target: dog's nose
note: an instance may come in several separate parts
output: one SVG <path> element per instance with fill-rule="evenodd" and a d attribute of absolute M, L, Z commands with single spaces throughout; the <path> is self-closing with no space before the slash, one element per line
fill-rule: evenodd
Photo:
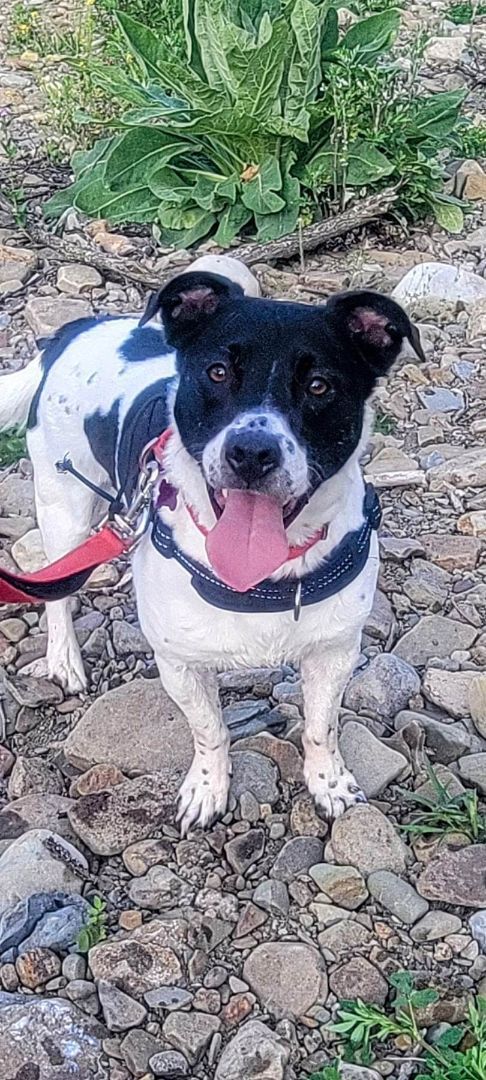
<path fill-rule="evenodd" d="M 230 432 L 227 437 L 224 448 L 224 455 L 227 462 L 238 479 L 250 486 L 260 481 L 281 464 L 282 458 L 279 440 L 276 436 L 268 432 L 242 429 Z"/>

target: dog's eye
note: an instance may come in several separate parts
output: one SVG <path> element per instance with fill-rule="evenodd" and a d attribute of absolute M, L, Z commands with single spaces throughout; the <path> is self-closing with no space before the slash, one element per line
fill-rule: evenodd
<path fill-rule="evenodd" d="M 225 381 L 227 377 L 227 370 L 224 364 L 212 364 L 207 370 L 207 373 L 209 377 L 213 382 L 217 383 L 221 383 Z"/>
<path fill-rule="evenodd" d="M 329 388 L 328 384 L 325 379 L 319 376 L 314 376 L 310 381 L 307 388 L 309 393 L 313 396 L 324 396 L 327 392 Z"/>

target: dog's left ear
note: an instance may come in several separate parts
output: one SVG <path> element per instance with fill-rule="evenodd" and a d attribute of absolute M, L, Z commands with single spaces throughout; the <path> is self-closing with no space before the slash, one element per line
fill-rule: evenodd
<path fill-rule="evenodd" d="M 187 272 L 170 281 L 167 285 L 150 297 L 145 311 L 138 325 L 143 326 L 159 313 L 165 328 L 168 343 L 176 346 L 186 337 L 206 328 L 208 322 L 230 298 L 241 298 L 245 294 L 240 286 L 226 278 L 212 273 L 196 272 Z"/>
<path fill-rule="evenodd" d="M 357 291 L 337 295 L 330 298 L 325 307 L 326 316 L 330 319 L 334 330 L 339 336 L 346 335 L 357 349 L 376 377 L 386 374 L 399 355 L 406 339 L 421 362 L 426 360 L 420 340 L 418 329 L 410 320 L 404 310 L 394 301 L 388 297 L 369 291 Z"/>

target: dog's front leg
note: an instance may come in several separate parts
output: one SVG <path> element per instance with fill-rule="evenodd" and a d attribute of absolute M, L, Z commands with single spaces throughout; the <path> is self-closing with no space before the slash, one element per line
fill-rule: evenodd
<path fill-rule="evenodd" d="M 184 713 L 190 726 L 194 741 L 194 756 L 192 764 L 179 792 L 178 815 L 183 836 L 194 825 L 205 827 L 225 812 L 228 796 L 230 771 L 229 736 L 223 721 L 219 701 L 216 675 L 209 672 L 199 672 L 186 666 L 179 666 L 160 656 L 155 656 L 164 689 Z"/>
<path fill-rule="evenodd" d="M 352 775 L 345 767 L 338 745 L 338 713 L 343 693 L 359 656 L 359 637 L 355 634 L 331 643 L 313 647 L 304 657 L 301 664 L 305 717 L 303 741 L 305 754 L 304 777 L 311 794 L 329 818 L 335 818 L 356 802 L 365 801 L 365 797 Z"/>

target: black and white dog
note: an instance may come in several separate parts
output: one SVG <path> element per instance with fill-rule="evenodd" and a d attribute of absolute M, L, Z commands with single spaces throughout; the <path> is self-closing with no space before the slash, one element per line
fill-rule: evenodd
<path fill-rule="evenodd" d="M 230 770 L 228 740 L 218 700 L 216 672 L 240 666 L 299 664 L 302 672 L 305 716 L 305 778 L 311 794 L 329 816 L 336 816 L 364 797 L 342 760 L 337 743 L 337 718 L 341 697 L 359 655 L 361 630 L 373 603 L 378 567 L 377 532 L 364 533 L 366 499 L 359 458 L 368 436 L 367 401 L 379 377 L 386 374 L 407 340 L 423 360 L 417 331 L 397 303 L 373 292 L 340 293 L 321 306 L 261 299 L 254 277 L 235 260 L 205 258 L 202 266 L 223 266 L 228 276 L 206 272 L 198 263 L 151 297 L 145 315 L 83 319 L 61 329 L 24 370 L 1 378 L 0 429 L 28 423 L 28 449 L 33 461 L 37 515 L 47 559 L 53 561 L 86 539 L 99 511 L 94 494 L 70 475 L 59 475 L 54 464 L 69 451 L 76 468 L 96 484 L 130 493 L 136 480 L 138 456 L 145 444 L 170 426 L 173 431 L 165 449 L 165 486 L 173 496 L 155 504 L 162 537 L 157 544 L 146 533 L 132 559 L 140 624 L 153 649 L 164 687 L 186 716 L 194 735 L 195 757 L 181 789 L 179 811 L 183 831 L 196 824 L 204 826 L 226 809 Z M 87 685 L 67 599 L 48 604 L 48 673 L 72 693 Z M 168 543 L 178 558 L 166 558 Z"/>

